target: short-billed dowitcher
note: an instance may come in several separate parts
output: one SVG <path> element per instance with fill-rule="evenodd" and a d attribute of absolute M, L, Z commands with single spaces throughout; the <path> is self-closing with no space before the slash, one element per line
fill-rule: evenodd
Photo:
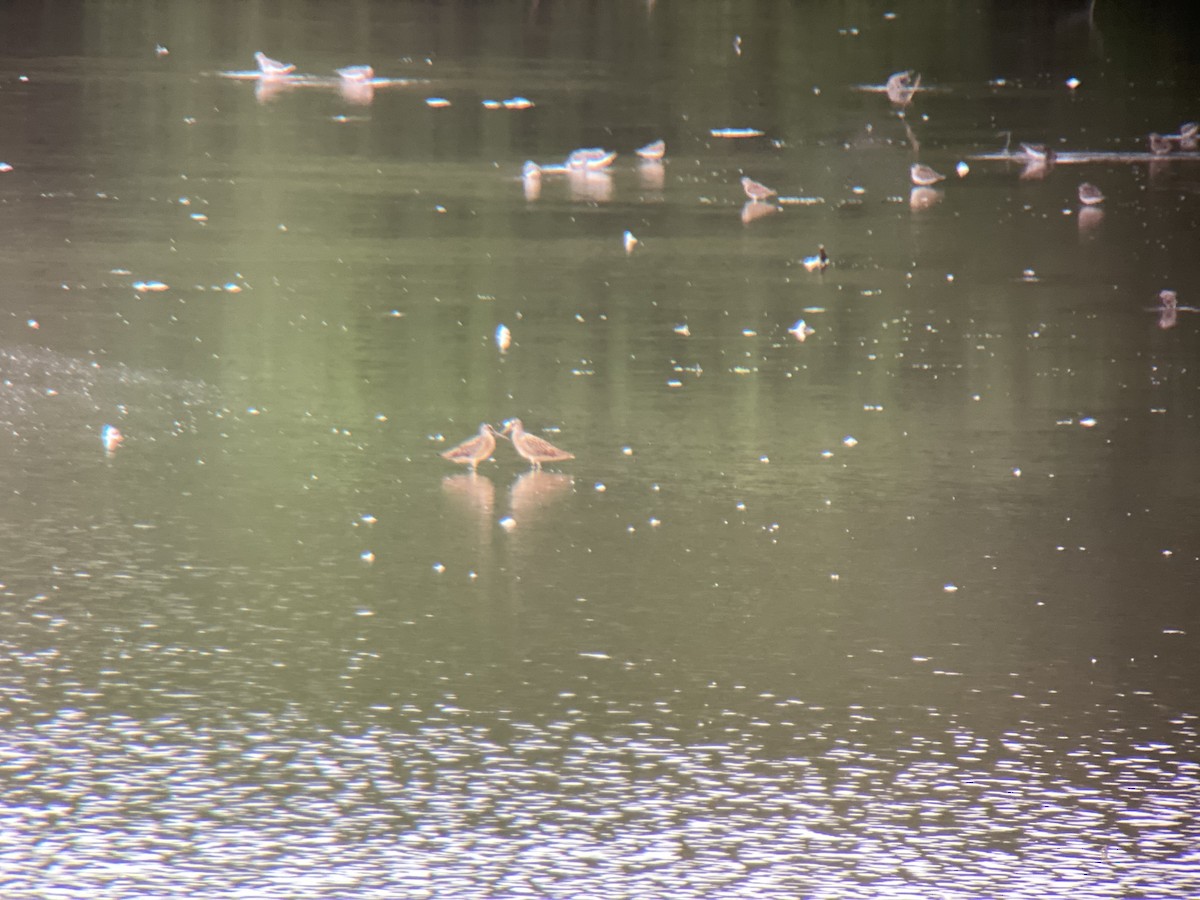
<path fill-rule="evenodd" d="M 496 432 L 490 424 L 482 423 L 477 435 L 441 453 L 442 458 L 461 464 L 469 465 L 474 473 L 478 464 L 488 459 L 495 450 L 496 442 Z"/>
<path fill-rule="evenodd" d="M 297 67 L 293 64 L 286 63 L 270 58 L 260 51 L 256 51 L 254 56 L 262 78 L 282 77 L 293 73 Z"/>
<path fill-rule="evenodd" d="M 939 173 L 930 167 L 921 163 L 913 163 L 910 168 L 910 176 L 913 184 L 919 186 L 927 187 L 935 184 L 941 181 L 945 180 L 945 176 Z"/>
<path fill-rule="evenodd" d="M 751 201 L 764 201 L 776 195 L 777 191 L 747 177 L 743 176 L 741 179 L 741 184 L 746 195 Z"/>
<path fill-rule="evenodd" d="M 527 433 L 520 419 L 512 419 L 507 422 L 502 433 L 510 435 L 513 444 L 519 455 L 531 463 L 533 469 L 540 469 L 543 463 L 558 462 L 574 459 L 574 455 L 555 446 L 538 436 Z"/>
<path fill-rule="evenodd" d="M 1081 203 L 1088 206 L 1092 206 L 1097 205 L 1103 202 L 1105 198 L 1100 189 L 1091 183 L 1084 182 L 1079 185 L 1078 190 L 1078 196 Z"/>
<path fill-rule="evenodd" d="M 1171 151 L 1172 145 L 1170 140 L 1157 133 L 1150 133 L 1148 137 L 1148 143 L 1150 151 L 1153 155 L 1161 156 L 1169 154 Z"/>

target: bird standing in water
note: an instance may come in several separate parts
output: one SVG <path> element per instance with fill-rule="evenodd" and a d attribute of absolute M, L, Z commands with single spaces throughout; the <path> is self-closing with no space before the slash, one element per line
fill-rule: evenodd
<path fill-rule="evenodd" d="M 741 179 L 741 184 L 746 195 L 751 201 L 764 201 L 778 194 L 774 189 L 768 187 L 747 177 L 743 176 Z"/>
<path fill-rule="evenodd" d="M 296 68 L 295 64 L 286 63 L 270 58 L 260 51 L 256 51 L 254 55 L 262 78 L 269 78 L 282 77 L 293 73 Z"/>
<path fill-rule="evenodd" d="M 920 163 L 913 163 L 910 169 L 910 176 L 914 185 L 926 187 L 933 185 L 945 179 L 945 176 L 939 173 L 930 167 Z"/>
<path fill-rule="evenodd" d="M 660 160 L 664 157 L 666 147 L 665 140 L 660 139 L 645 145 L 635 151 L 638 157 L 645 160 Z"/>
<path fill-rule="evenodd" d="M 1079 185 L 1078 192 L 1078 196 L 1081 203 L 1088 206 L 1093 206 L 1102 203 L 1105 199 L 1103 194 L 1098 187 L 1090 183 L 1084 182 Z"/>
<path fill-rule="evenodd" d="M 484 423 L 480 425 L 479 434 L 441 453 L 442 458 L 458 463 L 469 465 L 473 473 L 477 471 L 477 465 L 490 457 L 495 450 L 496 442 L 496 432 L 490 424 Z"/>
<path fill-rule="evenodd" d="M 575 458 L 573 454 L 556 447 L 540 437 L 527 433 L 520 419 L 513 419 L 506 423 L 502 433 L 509 435 L 518 454 L 531 463 L 533 469 L 540 469 L 542 463 L 567 461 Z"/>

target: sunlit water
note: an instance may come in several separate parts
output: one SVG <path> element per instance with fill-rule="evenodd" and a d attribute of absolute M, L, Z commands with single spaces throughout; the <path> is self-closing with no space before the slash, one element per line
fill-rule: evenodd
<path fill-rule="evenodd" d="M 1200 894 L 1197 627 L 1197 207 L 1200 161 L 1148 158 L 1144 136 L 1194 118 L 1195 54 L 1100 5 L 1096 26 L 1064 14 L 866 7 L 705 9 L 662 3 L 452 6 L 315 4 L 294 20 L 215 3 L 152 11 L 92 3 L 80 21 L 0 15 L 0 218 L 4 221 L 0 418 L 0 896 L 23 897 L 1192 897 Z M 531 473 L 504 439 L 474 476 L 438 456 L 456 442 L 512 416 L 577 458 Z M 558 166 L 574 147 L 618 150 L 610 170 L 520 179 L 525 160 Z M 923 87 L 902 120 L 877 88 L 902 66 L 921 71 Z M 298 65 L 298 80 L 271 85 L 240 78 L 259 49 Z M 1044 169 L 1004 154 L 1005 133 L 1063 151 Z M 917 159 L 949 177 L 930 190 L 913 190 L 908 167 Z M 776 189 L 780 201 L 746 205 L 742 175 Z M 335 68 L 369 62 L 370 89 L 339 83 Z M 1081 211 L 1076 188 L 1086 179 L 1107 195 L 1102 206 Z M 665 138 L 663 163 L 637 161 L 633 149 Z M 801 264 L 823 243 L 834 263 L 822 272 Z M 125 436 L 105 451 L 105 423 Z"/>

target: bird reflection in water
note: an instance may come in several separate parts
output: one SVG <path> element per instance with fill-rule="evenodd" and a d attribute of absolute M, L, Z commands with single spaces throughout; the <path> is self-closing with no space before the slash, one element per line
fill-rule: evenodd
<path fill-rule="evenodd" d="M 920 187 L 913 187 L 910 193 L 910 208 L 914 211 L 918 211 L 930 208 L 942 201 L 942 191 L 932 187 L 918 186 Z"/>
<path fill-rule="evenodd" d="M 484 523 L 490 523 L 494 509 L 495 487 L 491 479 L 473 472 L 467 472 L 444 477 L 442 481 L 443 492 L 450 497 L 464 510 Z"/>
<path fill-rule="evenodd" d="M 1095 230 L 1101 223 L 1105 214 L 1103 208 L 1099 206 L 1086 206 L 1080 209 L 1078 216 L 1078 226 L 1081 234 L 1089 234 Z"/>
<path fill-rule="evenodd" d="M 571 490 L 574 482 L 572 477 L 564 473 L 556 473 L 532 468 L 518 477 L 514 482 L 510 490 L 510 503 L 513 516 L 519 522 L 524 523 L 535 513 Z"/>
<path fill-rule="evenodd" d="M 595 170 L 584 168 L 574 168 L 567 171 L 567 181 L 571 199 L 575 201 L 593 202 L 602 203 L 611 200 L 613 192 L 613 180 L 611 175 L 604 171 Z"/>
<path fill-rule="evenodd" d="M 780 211 L 780 207 L 772 203 L 756 200 L 750 200 L 743 205 L 741 213 L 741 219 L 744 224 L 748 224 L 759 219 L 772 215 Z"/>
<path fill-rule="evenodd" d="M 338 84 L 338 91 L 343 100 L 350 104 L 362 106 L 370 105 L 373 101 L 375 94 L 375 86 L 371 80 L 355 80 L 340 78 Z"/>
<path fill-rule="evenodd" d="M 525 161 L 522 171 L 522 182 L 525 199 L 530 202 L 536 201 L 540 197 L 542 185 L 542 169 L 538 164 L 532 161 Z"/>
<path fill-rule="evenodd" d="M 661 161 L 654 159 L 641 159 L 638 166 L 638 176 L 641 187 L 648 191 L 662 191 L 665 181 L 665 166 Z"/>

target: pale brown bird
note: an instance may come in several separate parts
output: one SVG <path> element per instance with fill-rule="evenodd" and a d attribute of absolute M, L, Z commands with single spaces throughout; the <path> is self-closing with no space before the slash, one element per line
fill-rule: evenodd
<path fill-rule="evenodd" d="M 746 195 L 751 201 L 764 201 L 776 195 L 777 191 L 747 177 L 743 176 L 741 179 L 741 184 Z"/>
<path fill-rule="evenodd" d="M 650 143 L 636 150 L 637 156 L 643 159 L 650 160 L 660 160 L 664 157 L 666 148 L 665 140 L 661 139 Z"/>
<path fill-rule="evenodd" d="M 509 435 L 514 446 L 518 453 L 531 464 L 534 469 L 540 469 L 543 463 L 564 461 L 574 459 L 574 455 L 557 447 L 540 437 L 527 433 L 520 419 L 511 419 L 505 425 L 503 433 Z"/>
<path fill-rule="evenodd" d="M 1100 189 L 1091 183 L 1084 182 L 1079 185 L 1078 190 L 1078 196 L 1081 203 L 1088 206 L 1098 205 L 1104 201 L 1104 196 Z"/>
<path fill-rule="evenodd" d="M 486 460 L 493 454 L 496 444 L 496 432 L 490 424 L 482 423 L 477 435 L 464 441 L 458 445 L 441 453 L 441 457 L 456 463 L 469 465 L 474 473 L 477 469 L 477 465 Z"/>
<path fill-rule="evenodd" d="M 913 163 L 910 168 L 910 176 L 914 185 L 927 187 L 946 179 L 945 176 L 939 173 L 930 167 L 920 163 Z"/>
<path fill-rule="evenodd" d="M 254 56 L 259 69 L 261 78 L 275 78 L 284 77 L 293 73 L 296 68 L 295 64 L 282 62 L 268 57 L 261 51 L 256 51 Z"/>

